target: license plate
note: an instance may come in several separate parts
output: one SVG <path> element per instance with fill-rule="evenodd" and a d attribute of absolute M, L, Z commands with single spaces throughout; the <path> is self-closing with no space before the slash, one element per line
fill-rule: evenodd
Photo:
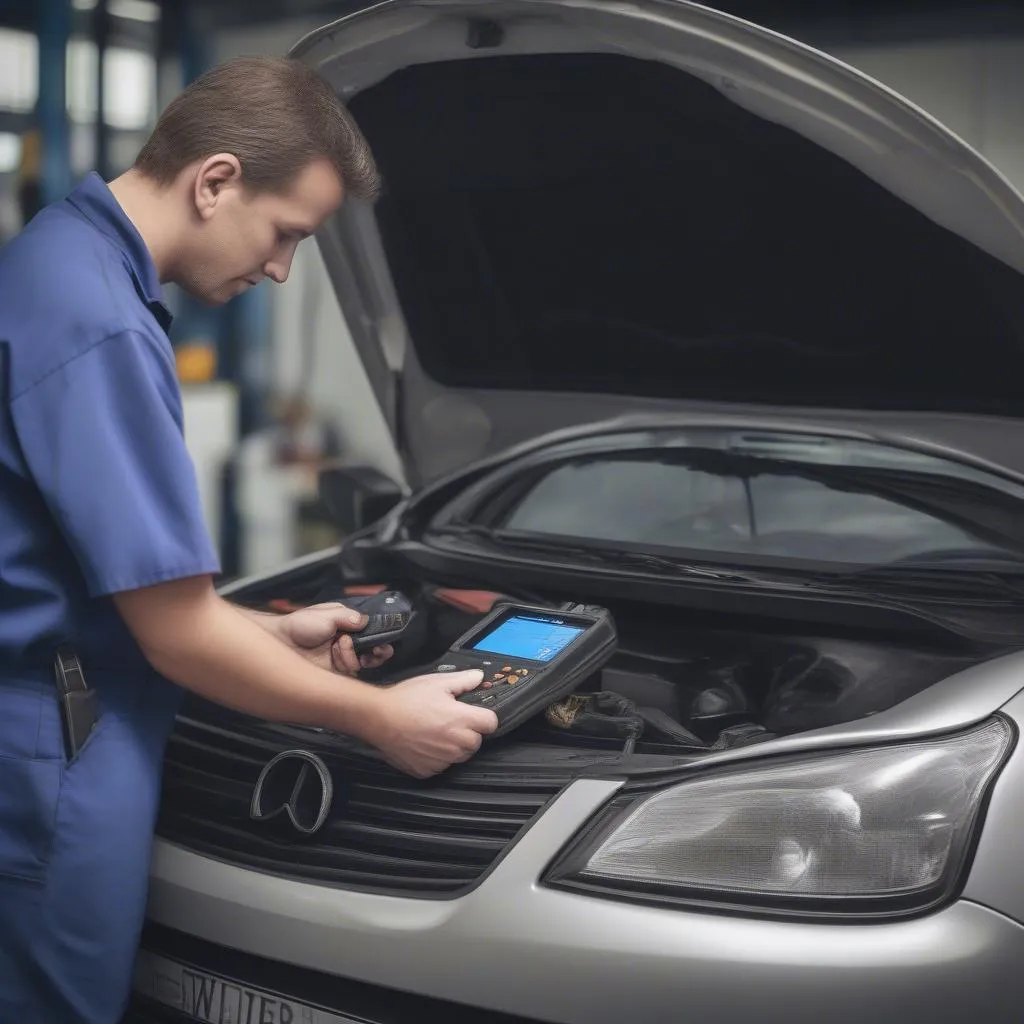
<path fill-rule="evenodd" d="M 136 961 L 134 987 L 137 993 L 205 1024 L 364 1024 L 357 1018 L 344 1016 L 272 991 L 256 988 L 147 951 L 141 950 Z"/>

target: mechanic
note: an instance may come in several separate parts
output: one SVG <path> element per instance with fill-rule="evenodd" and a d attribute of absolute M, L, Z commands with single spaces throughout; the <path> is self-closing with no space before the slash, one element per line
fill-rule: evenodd
<path fill-rule="evenodd" d="M 219 598 L 212 584 L 220 566 L 204 524 L 193 466 L 183 440 L 182 405 L 160 284 L 171 281 L 209 305 L 220 304 L 266 278 L 284 282 L 298 241 L 312 234 L 346 197 L 373 199 L 379 180 L 368 145 L 329 86 L 310 69 L 288 59 L 242 58 L 198 78 L 166 108 L 132 168 L 109 184 L 90 174 L 69 197 L 42 210 L 0 253 L 0 1007 L 4 1024 L 115 1024 L 123 1013 L 143 918 L 163 752 L 183 688 L 250 715 L 347 732 L 375 746 L 390 763 L 415 776 L 428 776 L 469 757 L 498 722 L 493 712 L 454 700 L 480 682 L 479 671 L 426 676 L 379 688 L 353 678 L 361 667 L 348 634 L 366 621 L 340 604 L 321 605 L 281 617 L 248 612 Z M 73 650 L 98 701 L 94 724 L 79 748 L 70 743 L 55 680 L 57 647 Z M 378 648 L 362 665 L 380 665 L 392 652 Z"/>

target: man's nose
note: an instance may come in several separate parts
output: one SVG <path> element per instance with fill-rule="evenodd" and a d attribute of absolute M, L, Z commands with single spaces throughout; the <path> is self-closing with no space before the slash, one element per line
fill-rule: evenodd
<path fill-rule="evenodd" d="M 268 262 L 264 268 L 264 272 L 267 277 L 279 284 L 283 284 L 287 279 L 290 271 L 291 259 L 290 256 L 286 259 L 276 259 Z"/>
<path fill-rule="evenodd" d="M 264 267 L 264 274 L 277 283 L 282 285 L 287 279 L 297 246 L 297 241 L 292 240 L 278 247 Z"/>

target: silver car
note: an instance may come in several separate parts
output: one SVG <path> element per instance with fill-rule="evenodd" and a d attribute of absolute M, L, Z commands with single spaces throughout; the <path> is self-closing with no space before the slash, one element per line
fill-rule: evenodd
<path fill-rule="evenodd" d="M 575 718 L 546 711 L 433 780 L 405 778 L 348 737 L 255 721 L 190 698 L 169 744 L 147 923 L 130 1020 L 226 1022 L 550 1021 L 559 1024 L 763 1020 L 807 1024 L 877 1021 L 1019 1021 L 1024 1013 L 1024 650 L 1024 200 L 993 167 L 930 116 L 875 81 L 794 41 L 699 6 L 672 0 L 425 0 L 380 3 L 324 27 L 295 48 L 345 96 L 373 145 L 388 186 L 375 211 L 352 203 L 318 237 L 339 301 L 407 474 L 399 486 L 368 466 L 324 473 L 322 491 L 346 539 L 336 548 L 224 589 L 236 602 L 278 608 L 388 588 L 404 591 L 421 614 L 378 679 L 381 684 L 441 664 L 449 644 L 501 600 L 603 605 L 615 616 L 616 655 L 578 688 Z M 253 792 L 276 772 L 278 798 L 312 810 L 316 820 L 253 816 Z"/>

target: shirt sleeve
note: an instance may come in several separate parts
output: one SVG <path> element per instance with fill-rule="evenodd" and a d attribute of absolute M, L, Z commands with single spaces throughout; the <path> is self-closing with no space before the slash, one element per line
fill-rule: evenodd
<path fill-rule="evenodd" d="M 185 444 L 180 390 L 169 351 L 141 333 L 123 332 L 97 343 L 15 397 L 11 403 L 12 418 L 27 466 L 79 564 L 91 596 L 96 597 L 196 575 L 219 573 L 219 563 L 203 517 L 194 465 Z"/>

